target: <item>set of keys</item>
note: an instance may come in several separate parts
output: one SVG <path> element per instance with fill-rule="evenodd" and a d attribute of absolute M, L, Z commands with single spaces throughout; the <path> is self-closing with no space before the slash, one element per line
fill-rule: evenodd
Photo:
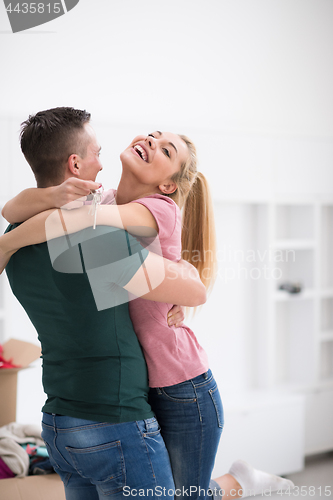
<path fill-rule="evenodd" d="M 101 187 L 91 193 L 92 199 L 92 203 L 89 211 L 89 215 L 93 215 L 94 219 L 93 228 L 94 230 L 96 228 L 97 212 L 98 207 L 101 203 L 104 190 L 103 186 L 101 186 Z"/>

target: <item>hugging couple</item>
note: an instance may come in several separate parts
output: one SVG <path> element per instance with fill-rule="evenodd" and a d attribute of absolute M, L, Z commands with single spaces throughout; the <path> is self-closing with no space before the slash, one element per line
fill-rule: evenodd
<path fill-rule="evenodd" d="M 291 481 L 257 470 L 242 460 L 233 463 L 228 473 L 213 480 L 211 475 L 223 425 L 223 409 L 218 389 L 208 364 L 207 356 L 191 329 L 184 325 L 183 306 L 194 307 L 204 303 L 216 273 L 215 231 L 212 204 L 206 179 L 198 170 L 195 145 L 185 136 L 158 131 L 136 137 L 121 155 L 122 173 L 118 188 L 104 191 L 96 216 L 96 229 L 87 197 L 102 186 L 95 179 L 102 166 L 100 160 L 101 147 L 90 123 L 90 114 L 85 111 L 62 107 L 39 112 L 26 120 L 21 127 L 21 149 L 35 175 L 37 187 L 23 191 L 5 205 L 1 214 L 11 223 L 0 240 L 0 270 L 6 269 L 11 288 L 36 328 L 42 348 L 43 384 L 47 399 L 43 408 L 42 433 L 53 467 L 63 481 L 67 500 L 97 500 L 138 495 L 151 498 L 169 497 L 199 499 L 213 496 L 220 499 L 239 498 L 294 487 Z M 192 259 L 193 254 L 207 259 Z M 182 260 L 181 255 L 186 255 L 189 262 Z"/>

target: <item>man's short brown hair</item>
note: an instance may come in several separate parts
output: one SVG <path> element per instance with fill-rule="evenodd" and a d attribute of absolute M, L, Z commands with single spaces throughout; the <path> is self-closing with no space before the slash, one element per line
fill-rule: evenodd
<path fill-rule="evenodd" d="M 89 122 L 91 115 L 84 110 L 79 110 L 69 107 L 60 107 L 43 111 L 31 116 L 21 124 L 21 132 L 20 136 L 22 152 L 30 165 L 34 174 L 39 187 L 44 187 L 52 185 L 60 184 L 64 179 L 65 166 L 68 159 L 72 154 L 77 154 L 82 157 L 86 156 L 87 142 L 85 135 L 84 125 Z"/>

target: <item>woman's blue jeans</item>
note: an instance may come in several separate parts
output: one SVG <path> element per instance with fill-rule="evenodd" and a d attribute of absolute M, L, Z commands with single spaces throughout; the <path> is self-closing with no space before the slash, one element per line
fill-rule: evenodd
<path fill-rule="evenodd" d="M 210 370 L 205 373 L 188 381 L 173 386 L 154 389 L 150 390 L 149 401 L 161 427 L 161 432 L 167 448 L 170 458 L 176 491 L 175 499 L 189 498 L 196 499 L 205 499 L 209 494 L 209 485 L 219 442 L 224 423 L 224 417 L 222 403 L 216 382 Z"/>
<path fill-rule="evenodd" d="M 110 498 L 130 498 L 134 496 L 152 499 L 159 499 L 164 497 L 173 500 L 174 486 L 168 454 L 161 436 L 159 427 L 155 418 L 139 421 L 117 424 L 96 422 L 70 417 L 44 413 L 42 425 L 43 429 L 42 436 L 46 444 L 52 465 L 63 481 L 67 500 L 100 500 Z"/>

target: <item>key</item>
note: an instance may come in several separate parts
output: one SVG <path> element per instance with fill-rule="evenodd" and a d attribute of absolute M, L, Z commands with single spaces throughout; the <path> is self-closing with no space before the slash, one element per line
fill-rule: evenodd
<path fill-rule="evenodd" d="M 96 228 L 97 212 L 98 207 L 101 203 L 104 190 L 103 186 L 100 187 L 100 188 L 92 192 L 92 204 L 90 209 L 88 213 L 94 216 L 93 230 L 94 229 Z"/>

